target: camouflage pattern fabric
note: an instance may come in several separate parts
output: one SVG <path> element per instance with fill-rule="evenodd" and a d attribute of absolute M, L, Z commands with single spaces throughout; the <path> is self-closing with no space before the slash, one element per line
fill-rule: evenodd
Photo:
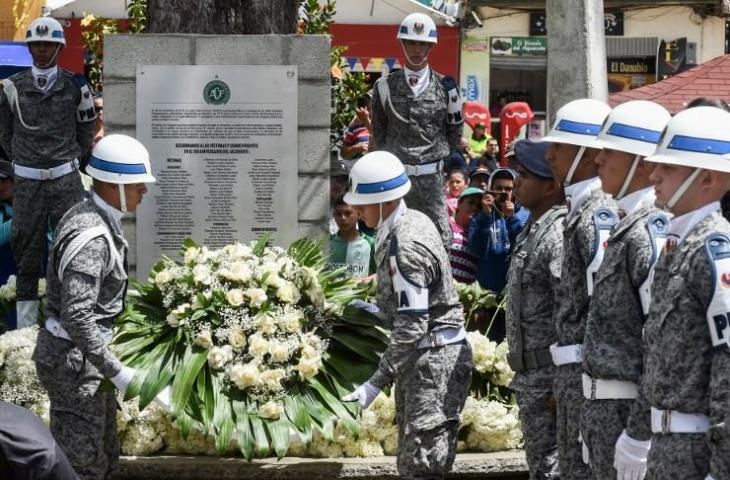
<path fill-rule="evenodd" d="M 552 397 L 552 389 L 544 389 L 533 388 L 517 391 L 517 402 L 519 409 L 519 414 L 523 435 L 525 442 L 524 446 L 531 480 L 539 480 L 560 479 L 556 438 L 556 423 L 555 412 L 551 410 L 550 405 Z M 530 375 L 530 372 L 522 375 Z"/>
<path fill-rule="evenodd" d="M 42 277 L 48 242 L 48 227 L 55 229 L 62 216 L 75 204 L 83 198 L 84 191 L 78 171 L 53 180 L 40 181 L 15 177 L 13 195 L 14 220 L 12 224 L 11 246 L 17 265 L 17 288 L 18 300 L 36 300 L 38 296 L 38 279 Z"/>
<path fill-rule="evenodd" d="M 591 478 L 595 480 L 609 479 L 615 479 L 617 474 L 614 467 L 615 447 L 617 440 L 626 427 L 626 421 L 635 402 L 634 400 L 594 400 L 584 399 L 581 416 L 581 436 L 589 451 Z"/>
<path fill-rule="evenodd" d="M 712 425 L 721 425 L 730 415 L 730 349 L 723 346 L 712 348 L 706 312 L 713 294 L 713 274 L 710 268 L 704 240 L 713 232 L 730 233 L 730 225 L 718 211 L 701 220 L 680 244 L 661 256 L 655 268 L 652 302 L 644 333 L 644 372 L 639 393 L 655 408 L 710 416 Z M 710 472 L 719 480 L 729 467 L 730 438 L 725 431 L 725 435 L 654 434 L 652 448 L 649 455 L 647 478 L 667 478 L 700 479 Z"/>
<path fill-rule="evenodd" d="M 380 390 L 395 383 L 397 418 L 400 436 L 397 467 L 404 478 L 442 478 L 451 467 L 455 453 L 459 417 L 468 393 L 472 369 L 471 350 L 465 341 L 440 347 L 418 348 L 418 344 L 429 332 L 440 327 L 463 326 L 463 311 L 455 289 L 447 253 L 432 222 L 422 212 L 406 209 L 385 239 L 376 246 L 376 262 L 378 266 L 377 302 L 383 315 L 391 319 L 391 332 L 389 345 L 381 358 L 379 368 L 369 381 Z M 428 290 L 426 310 L 403 311 L 400 295 L 396 292 L 391 262 L 396 263 L 400 275 L 412 284 Z"/>
<path fill-rule="evenodd" d="M 430 175 L 416 176 L 410 177 L 412 185 L 411 189 L 405 197 L 406 204 L 423 213 L 433 222 L 440 235 L 443 244 L 447 252 L 450 250 L 452 239 L 452 233 L 448 223 L 448 212 L 445 195 L 436 193 L 444 191 L 444 180 L 441 173 Z"/>
<path fill-rule="evenodd" d="M 583 343 L 590 298 L 587 289 L 586 270 L 592 259 L 596 238 L 594 222 L 594 212 L 600 208 L 607 208 L 617 214 L 617 206 L 614 200 L 599 189 L 595 191 L 573 212 L 567 216 L 564 231 L 563 257 L 555 320 L 558 341 L 560 345 L 574 345 Z M 557 437 L 561 478 L 568 480 L 584 480 L 590 477 L 590 470 L 582 460 L 582 446 L 578 440 L 581 411 L 583 400 L 581 376 L 582 370 L 580 364 L 569 364 L 557 367 L 554 388 L 557 404 Z"/>

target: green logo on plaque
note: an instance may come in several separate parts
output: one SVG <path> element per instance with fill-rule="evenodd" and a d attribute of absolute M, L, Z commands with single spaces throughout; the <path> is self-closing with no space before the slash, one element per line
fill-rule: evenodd
<path fill-rule="evenodd" d="M 230 98 L 230 89 L 227 84 L 219 80 L 213 80 L 205 86 L 203 94 L 206 103 L 216 105 L 226 104 Z"/>

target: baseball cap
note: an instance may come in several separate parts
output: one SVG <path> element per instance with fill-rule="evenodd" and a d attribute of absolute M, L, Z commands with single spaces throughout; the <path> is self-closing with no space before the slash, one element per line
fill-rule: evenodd
<path fill-rule="evenodd" d="M 515 158 L 516 162 L 522 165 L 526 170 L 535 175 L 545 179 L 553 179 L 553 175 L 546 157 L 549 142 L 535 141 L 528 139 L 523 139 L 516 142 L 514 146 Z"/>
<path fill-rule="evenodd" d="M 488 176 L 490 175 L 490 171 L 486 168 L 482 167 L 479 167 L 475 169 L 470 173 L 470 179 L 473 178 L 478 175 L 484 175 Z"/>
<path fill-rule="evenodd" d="M 475 127 L 476 128 L 480 127 L 482 128 L 486 128 L 486 124 L 483 122 L 478 122 L 474 125 Z"/>
<path fill-rule="evenodd" d="M 466 197 L 477 195 L 481 196 L 484 192 L 480 189 L 475 187 L 470 187 L 465 189 L 459 197 L 459 200 Z"/>
<path fill-rule="evenodd" d="M 0 160 L 0 179 L 9 178 L 13 179 L 13 170 L 12 165 L 9 161 Z"/>

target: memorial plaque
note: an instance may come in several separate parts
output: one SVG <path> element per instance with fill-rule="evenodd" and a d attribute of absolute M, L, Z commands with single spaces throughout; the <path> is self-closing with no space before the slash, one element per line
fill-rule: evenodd
<path fill-rule="evenodd" d="M 137 270 L 139 279 L 145 278 L 152 264 L 163 255 L 178 259 L 181 244 L 187 237 L 214 249 L 237 241 L 248 242 L 270 233 L 274 244 L 285 246 L 297 238 L 297 191 L 298 151 L 297 147 L 298 75 L 297 66 L 155 65 L 138 67 L 136 89 L 137 137 L 149 150 L 157 183 L 148 185 L 149 190 L 137 213 Z"/>

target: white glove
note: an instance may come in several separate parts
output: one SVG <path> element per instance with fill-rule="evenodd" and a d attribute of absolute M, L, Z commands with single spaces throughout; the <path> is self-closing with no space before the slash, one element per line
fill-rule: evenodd
<path fill-rule="evenodd" d="M 639 441 L 632 438 L 624 430 L 616 443 L 615 451 L 614 466 L 617 471 L 617 480 L 643 480 L 646 473 L 647 465 L 647 458 L 651 445 L 651 440 L 645 441 Z"/>
<path fill-rule="evenodd" d="M 713 476 L 712 478 L 712 475 L 708 474 L 705 478 L 704 480 L 715 480 Z"/>
<path fill-rule="evenodd" d="M 347 402 L 354 401 L 358 401 L 362 409 L 366 409 L 374 400 L 377 397 L 381 390 L 372 385 L 370 382 L 366 382 L 350 394 L 343 396 L 342 400 Z"/>
<path fill-rule="evenodd" d="M 373 314 L 379 313 L 380 309 L 376 304 L 370 303 L 364 301 L 359 299 L 356 299 L 351 301 L 352 302 L 348 305 L 365 310 Z"/>
<path fill-rule="evenodd" d="M 158 393 L 154 400 L 156 404 L 163 408 L 165 410 L 169 412 L 171 409 L 171 390 L 169 386 L 166 386 L 163 390 Z"/>
<path fill-rule="evenodd" d="M 116 386 L 118 390 L 122 393 L 126 392 L 127 389 L 137 372 L 137 370 L 133 368 L 122 366 L 122 368 L 118 374 L 110 379 L 112 383 Z"/>

